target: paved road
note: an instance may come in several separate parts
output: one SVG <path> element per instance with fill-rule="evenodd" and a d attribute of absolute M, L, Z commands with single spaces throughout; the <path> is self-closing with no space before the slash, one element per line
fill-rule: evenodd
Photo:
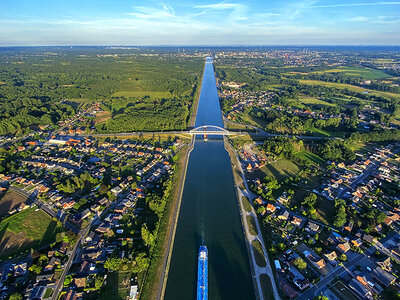
<path fill-rule="evenodd" d="M 240 170 L 245 190 L 242 191 L 237 185 L 236 187 L 238 196 L 238 200 L 240 204 L 241 209 L 242 224 L 243 224 L 247 242 L 251 257 L 250 256 L 255 277 L 252 279 L 256 281 L 256 289 L 259 299 L 264 299 L 260 279 L 260 274 L 265 274 L 269 276 L 273 290 L 275 300 L 280 300 L 280 298 L 277 285 L 276 284 L 273 272 L 263 238 L 261 228 L 258 221 L 256 213 L 253 207 L 251 212 L 247 212 L 244 208 L 241 200 L 243 195 L 250 199 L 256 198 L 249 190 L 239 158 L 234 150 L 229 143 L 225 141 L 225 146 L 230 148 L 232 152 L 236 155 L 237 164 Z M 253 248 L 251 243 L 256 240 L 259 241 L 262 247 L 264 256 L 266 261 L 266 267 L 261 267 L 257 265 Z M 252 216 L 255 222 L 257 229 L 258 234 L 254 235 L 250 234 L 246 218 L 248 216 Z"/>
<path fill-rule="evenodd" d="M 300 295 L 299 295 L 297 299 L 312 299 L 316 296 L 320 294 L 323 289 L 332 281 L 338 276 L 339 276 L 346 272 L 356 264 L 361 265 L 367 260 L 369 260 L 369 256 L 373 254 L 376 249 L 380 247 L 381 243 L 379 241 L 377 244 L 370 247 L 363 253 L 359 254 L 350 261 L 346 262 L 343 266 L 337 267 L 337 269 L 324 278 L 315 285 Z M 393 237 L 395 233 L 389 233 L 381 242 L 383 243 Z"/>

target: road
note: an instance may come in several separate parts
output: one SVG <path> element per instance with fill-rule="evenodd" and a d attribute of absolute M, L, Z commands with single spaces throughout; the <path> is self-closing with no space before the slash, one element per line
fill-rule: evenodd
<path fill-rule="evenodd" d="M 86 236 L 91 226 L 87 226 L 84 230 L 82 230 L 78 236 L 78 239 L 73 249 L 69 254 L 69 256 L 68 260 L 63 269 L 62 275 L 57 283 L 55 288 L 51 299 L 53 300 L 57 300 L 58 298 L 58 294 L 61 292 L 65 278 L 72 264 L 77 250 L 82 241 Z"/>
<path fill-rule="evenodd" d="M 270 278 L 275 300 L 280 300 L 278 289 L 273 272 L 263 238 L 262 233 L 255 210 L 252 206 L 251 212 L 248 212 L 244 209 L 242 201 L 242 196 L 247 196 L 250 202 L 256 197 L 249 190 L 242 166 L 239 158 L 234 150 L 230 144 L 225 140 L 225 147 L 228 147 L 235 157 L 230 159 L 236 159 L 236 165 L 233 161 L 231 162 L 239 168 L 245 189 L 244 188 L 243 192 L 235 182 L 239 202 L 242 220 L 242 224 L 248 245 L 248 249 L 250 253 L 250 257 L 251 265 L 253 269 L 253 282 L 255 281 L 254 287 L 258 296 L 258 299 L 264 299 L 261 285 L 260 276 L 262 274 L 268 275 L 269 279 Z M 252 245 L 252 241 L 259 241 L 262 247 L 263 253 L 266 263 L 266 267 L 261 267 L 257 265 L 255 258 L 254 249 Z M 247 216 L 251 216 L 254 220 L 257 228 L 257 235 L 252 235 L 249 230 L 247 220 Z"/>
<path fill-rule="evenodd" d="M 337 269 L 321 280 L 315 285 L 300 295 L 299 295 L 297 299 L 312 299 L 316 296 L 318 296 L 325 287 L 338 276 L 339 276 L 346 272 L 356 264 L 361 266 L 377 248 L 380 249 L 381 242 L 383 243 L 393 237 L 394 233 L 390 233 L 382 241 L 377 243 L 377 244 L 370 247 L 363 253 L 359 254 L 350 261 L 346 262 L 343 266 L 337 267 Z"/>

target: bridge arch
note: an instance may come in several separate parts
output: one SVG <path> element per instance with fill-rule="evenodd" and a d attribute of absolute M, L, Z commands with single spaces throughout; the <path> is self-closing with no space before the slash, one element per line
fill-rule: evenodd
<path fill-rule="evenodd" d="M 214 125 L 204 125 L 192 129 L 188 132 L 191 134 L 201 134 L 220 135 L 229 135 L 229 131 L 224 128 Z"/>

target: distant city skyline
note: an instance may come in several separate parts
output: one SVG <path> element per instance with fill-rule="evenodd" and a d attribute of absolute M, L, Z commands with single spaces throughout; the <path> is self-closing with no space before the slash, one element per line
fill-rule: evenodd
<path fill-rule="evenodd" d="M 132 1 L 88 0 L 82 1 L 17 0 L 3 2 L 0 14 L 0 46 L 113 45 L 164 46 L 195 46 L 199 45 L 220 46 L 253 45 L 400 45 L 400 1 L 332 0 L 312 0 L 288 1 L 284 0 L 258 1 L 186 1 L 182 0 L 172 1 Z"/>

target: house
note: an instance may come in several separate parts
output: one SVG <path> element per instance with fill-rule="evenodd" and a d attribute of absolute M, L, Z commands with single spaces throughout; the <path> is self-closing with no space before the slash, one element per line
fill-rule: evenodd
<path fill-rule="evenodd" d="M 300 227 L 300 226 L 302 223 L 302 219 L 295 216 L 293 216 L 291 223 L 296 226 Z"/>
<path fill-rule="evenodd" d="M 297 298 L 298 294 L 296 291 L 287 281 L 283 279 L 280 283 L 280 285 L 285 295 L 291 299 Z"/>
<path fill-rule="evenodd" d="M 278 215 L 278 219 L 286 221 L 284 220 L 287 220 L 289 217 L 289 213 L 286 209 L 282 214 Z"/>
<path fill-rule="evenodd" d="M 358 296 L 359 296 L 363 299 L 372 299 L 372 293 L 364 286 L 359 281 L 354 278 L 350 281 L 349 286 Z"/>
<path fill-rule="evenodd" d="M 315 234 L 319 231 L 320 227 L 320 226 L 315 223 L 311 222 L 309 222 L 305 230 L 311 233 Z"/>
<path fill-rule="evenodd" d="M 21 275 L 25 275 L 27 271 L 27 263 L 25 262 L 23 263 L 21 263 L 14 266 L 14 277 L 21 276 Z"/>
<path fill-rule="evenodd" d="M 110 190 L 115 196 L 118 196 L 122 191 L 121 187 L 117 186 L 113 188 Z"/>
<path fill-rule="evenodd" d="M 392 284 L 396 281 L 396 277 L 395 277 L 386 271 L 381 268 L 382 267 L 378 267 L 374 269 L 372 273 L 372 277 L 378 281 L 381 284 L 386 287 L 387 287 Z"/>
<path fill-rule="evenodd" d="M 337 255 L 335 251 L 331 251 L 333 252 L 325 253 L 324 256 L 329 262 L 334 261 L 337 259 Z"/>
<path fill-rule="evenodd" d="M 377 239 L 370 235 L 364 234 L 363 237 L 363 241 L 367 242 L 368 243 L 373 245 L 374 244 L 377 242 Z"/>
<path fill-rule="evenodd" d="M 351 247 L 350 246 L 349 242 L 344 242 L 346 243 L 339 243 L 336 248 L 339 252 L 344 253 L 345 253 L 350 250 Z"/>
<path fill-rule="evenodd" d="M 343 227 L 344 231 L 346 231 L 351 232 L 353 228 L 354 224 L 352 221 L 350 221 Z"/>
<path fill-rule="evenodd" d="M 263 205 L 265 202 L 261 199 L 263 198 L 259 197 L 254 200 L 258 205 Z"/>
<path fill-rule="evenodd" d="M 35 286 L 32 290 L 32 291 L 28 299 L 31 300 L 39 300 L 43 299 L 45 290 L 47 288 L 44 286 Z"/>
<path fill-rule="evenodd" d="M 74 284 L 75 284 L 77 288 L 84 288 L 86 285 L 86 277 L 76 277 L 78 278 L 74 278 Z"/>
<path fill-rule="evenodd" d="M 362 241 L 361 238 L 356 238 L 358 239 L 352 239 L 351 242 L 352 243 L 354 247 L 360 247 L 362 245 Z"/>
<path fill-rule="evenodd" d="M 70 290 L 65 294 L 65 298 L 62 299 L 64 300 L 77 300 L 78 298 L 75 291 L 74 290 Z"/>
<path fill-rule="evenodd" d="M 266 209 L 268 212 L 273 213 L 276 211 L 276 206 L 272 205 L 274 204 L 269 204 L 269 202 L 266 208 Z"/>
<path fill-rule="evenodd" d="M 377 263 L 382 269 L 387 271 L 390 272 L 391 272 L 392 268 L 391 260 L 390 257 L 385 257 L 387 258 L 383 258 L 377 261 Z"/>
<path fill-rule="evenodd" d="M 50 260 L 48 264 L 45 267 L 44 271 L 47 272 L 52 270 L 56 265 L 60 264 L 60 259 L 57 258 L 53 256 Z"/>

